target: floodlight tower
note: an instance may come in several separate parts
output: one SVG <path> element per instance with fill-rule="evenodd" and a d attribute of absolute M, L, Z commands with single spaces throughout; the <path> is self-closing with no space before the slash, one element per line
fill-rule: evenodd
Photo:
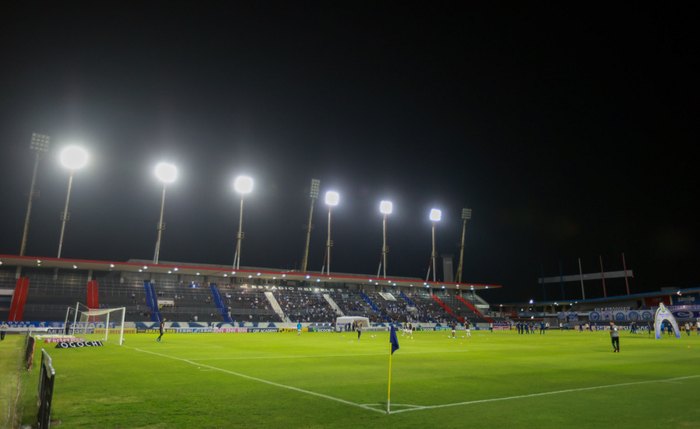
<path fill-rule="evenodd" d="M 387 242 L 387 234 L 386 230 L 387 222 L 387 218 L 393 211 L 393 205 L 391 201 L 382 200 L 380 203 L 379 209 L 383 216 L 383 234 L 382 257 L 382 262 L 383 278 L 386 278 L 387 256 L 388 251 Z"/>
<path fill-rule="evenodd" d="M 83 168 L 87 164 L 89 156 L 86 150 L 79 146 L 71 145 L 64 148 L 60 154 L 60 161 L 62 165 L 70 171 L 67 193 L 64 209 L 61 215 L 61 222 L 62 220 L 57 257 L 57 258 L 61 258 L 62 249 L 66 224 L 70 217 L 68 210 L 72 186 L 73 176 L 76 170 Z"/>
<path fill-rule="evenodd" d="M 465 237 L 467 221 L 471 218 L 472 210 L 468 208 L 463 208 L 461 216 L 463 221 L 463 225 L 462 232 L 460 248 L 460 255 L 458 267 L 456 275 L 456 282 L 461 284 L 462 278 L 463 260 L 465 240 Z"/>
<path fill-rule="evenodd" d="M 431 209 L 429 214 L 429 218 L 432 223 L 432 251 L 431 256 L 432 268 L 432 272 L 433 282 L 436 282 L 436 261 L 437 257 L 435 235 L 435 229 L 436 225 L 441 219 L 442 214 L 440 209 Z"/>
<path fill-rule="evenodd" d="M 157 237 L 153 262 L 158 265 L 159 261 L 159 256 L 162 234 L 162 233 L 165 228 L 165 223 L 163 222 L 164 214 L 164 209 L 166 190 L 167 185 L 174 182 L 177 179 L 178 171 L 176 166 L 172 164 L 164 162 L 159 162 L 155 168 L 155 176 L 163 185 L 159 221 L 157 227 Z"/>
<path fill-rule="evenodd" d="M 253 179 L 248 176 L 242 176 L 244 175 L 236 177 L 234 181 L 234 188 L 237 193 L 241 194 L 240 206 L 239 225 L 237 236 L 236 248 L 235 250 L 233 268 L 238 270 L 240 267 L 240 261 L 241 247 L 243 236 L 242 226 L 243 222 L 243 210 L 244 196 L 252 191 L 253 187 Z"/>
<path fill-rule="evenodd" d="M 310 243 L 310 239 L 312 224 L 313 211 L 315 203 L 319 196 L 320 184 L 320 179 L 311 179 L 310 196 L 311 201 L 309 214 L 307 227 L 306 242 L 304 254 L 302 262 L 301 272 L 306 272 L 308 263 L 308 256 Z"/>
<path fill-rule="evenodd" d="M 334 191 L 328 191 L 325 195 L 325 202 L 328 207 L 328 222 L 326 250 L 326 274 L 330 276 L 331 246 L 332 248 L 331 231 L 331 215 L 332 207 L 337 206 L 339 202 L 339 194 Z"/>
<path fill-rule="evenodd" d="M 47 135 L 33 133 L 30 144 L 30 150 L 35 151 L 35 159 L 32 176 L 24 225 L 19 255 L 24 256 L 26 248 L 33 199 L 35 198 L 35 186 L 38 167 L 42 152 L 43 153 L 48 152 L 50 144 L 50 137 Z"/>

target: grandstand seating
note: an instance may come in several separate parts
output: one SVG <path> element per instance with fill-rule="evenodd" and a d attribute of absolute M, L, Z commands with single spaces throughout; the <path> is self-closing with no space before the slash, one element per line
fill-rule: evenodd
<path fill-rule="evenodd" d="M 147 306 L 143 280 L 150 279 L 159 302 L 160 315 L 170 321 L 224 322 L 229 314 L 234 322 L 276 322 L 287 321 L 309 323 L 333 323 L 339 314 L 332 303 L 345 315 L 368 317 L 371 322 L 449 323 L 455 319 L 434 300 L 431 290 L 420 288 L 400 291 L 395 288 L 382 289 L 349 287 L 321 288 L 304 287 L 304 285 L 220 283 L 216 285 L 224 308 L 217 307 L 212 290 L 206 278 L 195 276 L 106 271 L 92 273 L 91 278 L 98 283 L 99 307 L 126 307 L 126 319 L 132 321 L 151 321 L 151 309 Z M 58 271 L 36 268 L 24 270 L 23 274 L 31 279 L 23 320 L 64 320 L 67 307 L 86 301 L 88 273 L 84 271 Z M 443 290 L 435 293 L 457 316 L 466 317 L 472 322 L 485 322 L 456 297 L 453 292 Z M 14 270 L 0 266 L 0 287 L 13 289 L 15 284 Z M 281 308 L 281 314 L 275 311 L 265 292 L 270 292 Z"/>

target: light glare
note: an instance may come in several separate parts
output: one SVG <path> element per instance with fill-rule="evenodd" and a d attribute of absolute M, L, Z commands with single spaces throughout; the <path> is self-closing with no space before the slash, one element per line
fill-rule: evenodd
<path fill-rule="evenodd" d="M 79 146 L 71 145 L 66 147 L 61 151 L 60 156 L 60 161 L 63 166 L 71 170 L 77 170 L 83 168 L 87 164 L 89 156 L 86 150 Z"/>
<path fill-rule="evenodd" d="M 391 201 L 388 201 L 384 200 L 380 202 L 380 212 L 383 214 L 388 215 L 392 213 L 393 211 L 393 205 Z"/>
<path fill-rule="evenodd" d="M 434 222 L 438 222 L 441 220 L 441 216 L 442 216 L 441 210 L 432 208 L 434 209 L 432 209 L 430 210 L 429 219 Z"/>
<path fill-rule="evenodd" d="M 164 162 L 161 162 L 156 165 L 155 170 L 155 174 L 159 181 L 163 183 L 173 183 L 177 179 L 178 171 L 176 166 L 172 164 Z"/>
<path fill-rule="evenodd" d="M 251 177 L 242 175 L 237 177 L 234 181 L 234 188 L 236 192 L 243 194 L 247 194 L 252 192 L 253 186 L 253 180 Z"/>
<path fill-rule="evenodd" d="M 337 206 L 339 202 L 339 195 L 337 192 L 333 191 L 327 191 L 325 195 L 325 203 L 330 206 Z"/>

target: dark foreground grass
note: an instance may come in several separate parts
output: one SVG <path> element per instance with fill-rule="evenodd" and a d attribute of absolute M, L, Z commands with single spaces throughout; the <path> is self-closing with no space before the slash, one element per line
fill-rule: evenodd
<path fill-rule="evenodd" d="M 162 344 L 154 341 L 154 335 L 140 334 L 127 336 L 125 346 L 61 350 L 48 345 L 57 373 L 52 417 L 66 427 L 135 428 L 353 428 L 365 427 L 478 428 L 598 428 L 609 425 L 618 428 L 699 427 L 700 409 L 692 405 L 700 387 L 700 336 L 652 340 L 646 335 L 625 334 L 621 340 L 622 353 L 613 353 L 607 333 L 552 332 L 542 335 L 520 335 L 510 332 L 474 332 L 472 338 L 449 339 L 446 333 L 418 332 L 413 340 L 399 337 L 401 347 L 393 357 L 392 414 L 386 415 L 389 342 L 387 333 L 365 334 L 359 343 L 353 334 L 315 333 L 217 334 L 165 334 Z M 25 389 L 29 394 L 24 400 L 25 421 L 29 422 L 34 414 L 35 389 Z M 36 373 L 29 382 L 36 383 Z"/>
<path fill-rule="evenodd" d="M 16 425 L 18 421 L 18 417 L 16 412 L 21 374 L 22 348 L 24 343 L 25 337 L 16 335 L 9 335 L 2 341 L 0 341 L 0 428 L 10 428 Z"/>

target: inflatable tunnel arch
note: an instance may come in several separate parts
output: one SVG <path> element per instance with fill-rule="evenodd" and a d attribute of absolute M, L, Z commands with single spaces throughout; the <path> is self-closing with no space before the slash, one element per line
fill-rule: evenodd
<path fill-rule="evenodd" d="M 655 338 L 660 339 L 662 334 L 661 329 L 663 321 L 665 320 L 669 322 L 673 328 L 676 338 L 680 338 L 681 334 L 676 320 L 672 313 L 667 309 L 663 303 L 659 303 L 659 306 L 655 314 L 655 320 L 654 324 L 655 328 Z"/>

